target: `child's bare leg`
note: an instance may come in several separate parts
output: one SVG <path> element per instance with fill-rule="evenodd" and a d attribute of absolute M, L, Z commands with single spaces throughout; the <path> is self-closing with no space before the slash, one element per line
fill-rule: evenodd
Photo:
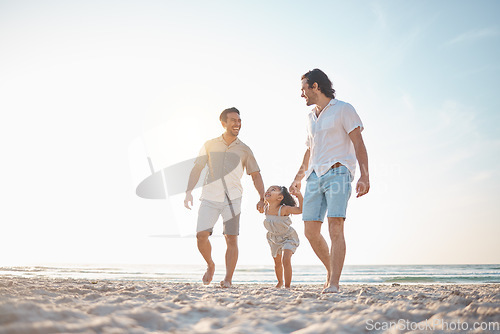
<path fill-rule="evenodd" d="M 283 269 L 282 256 L 282 252 L 278 253 L 276 257 L 273 258 L 275 263 L 275 271 L 278 282 L 279 283 L 275 286 L 278 288 L 279 288 L 283 286 Z"/>
<path fill-rule="evenodd" d="M 285 288 L 290 288 L 292 278 L 292 274 L 291 257 L 293 253 L 290 249 L 285 249 L 283 253 L 283 266 L 284 270 Z"/>

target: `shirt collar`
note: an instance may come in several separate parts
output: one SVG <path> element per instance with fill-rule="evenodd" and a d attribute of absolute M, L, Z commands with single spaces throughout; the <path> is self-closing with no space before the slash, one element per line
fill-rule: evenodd
<path fill-rule="evenodd" d="M 235 145 L 240 143 L 240 141 L 238 137 L 237 137 L 235 141 L 234 141 L 229 145 L 227 145 L 226 141 L 224 139 L 222 134 L 219 138 L 218 136 L 218 140 L 225 144 L 227 146 L 230 146 Z"/>
<path fill-rule="evenodd" d="M 323 109 L 323 110 L 320 115 L 330 106 L 332 106 L 336 104 L 338 100 L 334 98 L 329 101 L 329 102 Z M 313 116 L 313 117 L 317 118 L 316 114 L 316 110 L 317 106 L 316 106 L 312 108 L 311 113 Z"/>

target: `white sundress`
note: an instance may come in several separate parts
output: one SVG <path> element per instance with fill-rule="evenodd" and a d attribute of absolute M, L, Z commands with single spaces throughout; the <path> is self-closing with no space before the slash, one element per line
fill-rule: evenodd
<path fill-rule="evenodd" d="M 290 216 L 281 216 L 281 210 L 283 205 L 279 208 L 278 215 L 268 215 L 266 207 L 266 218 L 264 221 L 264 227 L 268 230 L 267 237 L 268 242 L 271 248 L 271 252 L 274 259 L 281 250 L 288 249 L 294 253 L 300 243 L 297 233 L 291 226 L 292 222 Z"/>

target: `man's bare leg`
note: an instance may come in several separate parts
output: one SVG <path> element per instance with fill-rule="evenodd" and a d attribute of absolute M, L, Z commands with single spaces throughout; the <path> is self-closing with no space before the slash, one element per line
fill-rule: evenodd
<path fill-rule="evenodd" d="M 199 251 L 207 263 L 207 270 L 202 278 L 203 284 L 208 285 L 212 281 L 215 270 L 215 265 L 212 259 L 211 254 L 211 244 L 209 240 L 210 232 L 206 231 L 202 231 L 197 233 L 197 244 Z"/>
<path fill-rule="evenodd" d="M 225 258 L 226 262 L 226 275 L 223 281 L 220 282 L 221 287 L 225 288 L 229 288 L 232 284 L 232 277 L 235 270 L 236 265 L 238 257 L 238 252 L 237 235 L 225 235 L 227 247 Z"/>
<path fill-rule="evenodd" d="M 329 283 L 331 275 L 331 268 L 330 251 L 326 242 L 324 238 L 321 234 L 322 221 L 305 221 L 305 226 L 304 233 L 315 253 L 321 261 L 325 267 L 327 271 L 327 279 L 325 283 L 325 287 L 327 287 Z"/>
<path fill-rule="evenodd" d="M 323 293 L 334 293 L 339 291 L 339 282 L 344 263 L 345 256 L 346 252 L 346 245 L 344 235 L 344 218 L 338 217 L 328 217 L 329 224 L 329 228 L 330 236 L 332 244 L 331 249 L 331 276 L 327 287 L 323 291 Z"/>

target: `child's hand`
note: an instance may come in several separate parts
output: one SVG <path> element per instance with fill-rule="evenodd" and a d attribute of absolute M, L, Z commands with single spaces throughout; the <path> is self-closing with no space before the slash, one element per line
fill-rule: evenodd
<path fill-rule="evenodd" d="M 261 213 L 265 213 L 264 212 L 265 201 L 261 199 L 257 204 L 256 206 L 257 210 Z"/>
<path fill-rule="evenodd" d="M 296 197 L 302 196 L 301 192 L 296 188 L 295 187 L 291 189 L 290 194 Z"/>

